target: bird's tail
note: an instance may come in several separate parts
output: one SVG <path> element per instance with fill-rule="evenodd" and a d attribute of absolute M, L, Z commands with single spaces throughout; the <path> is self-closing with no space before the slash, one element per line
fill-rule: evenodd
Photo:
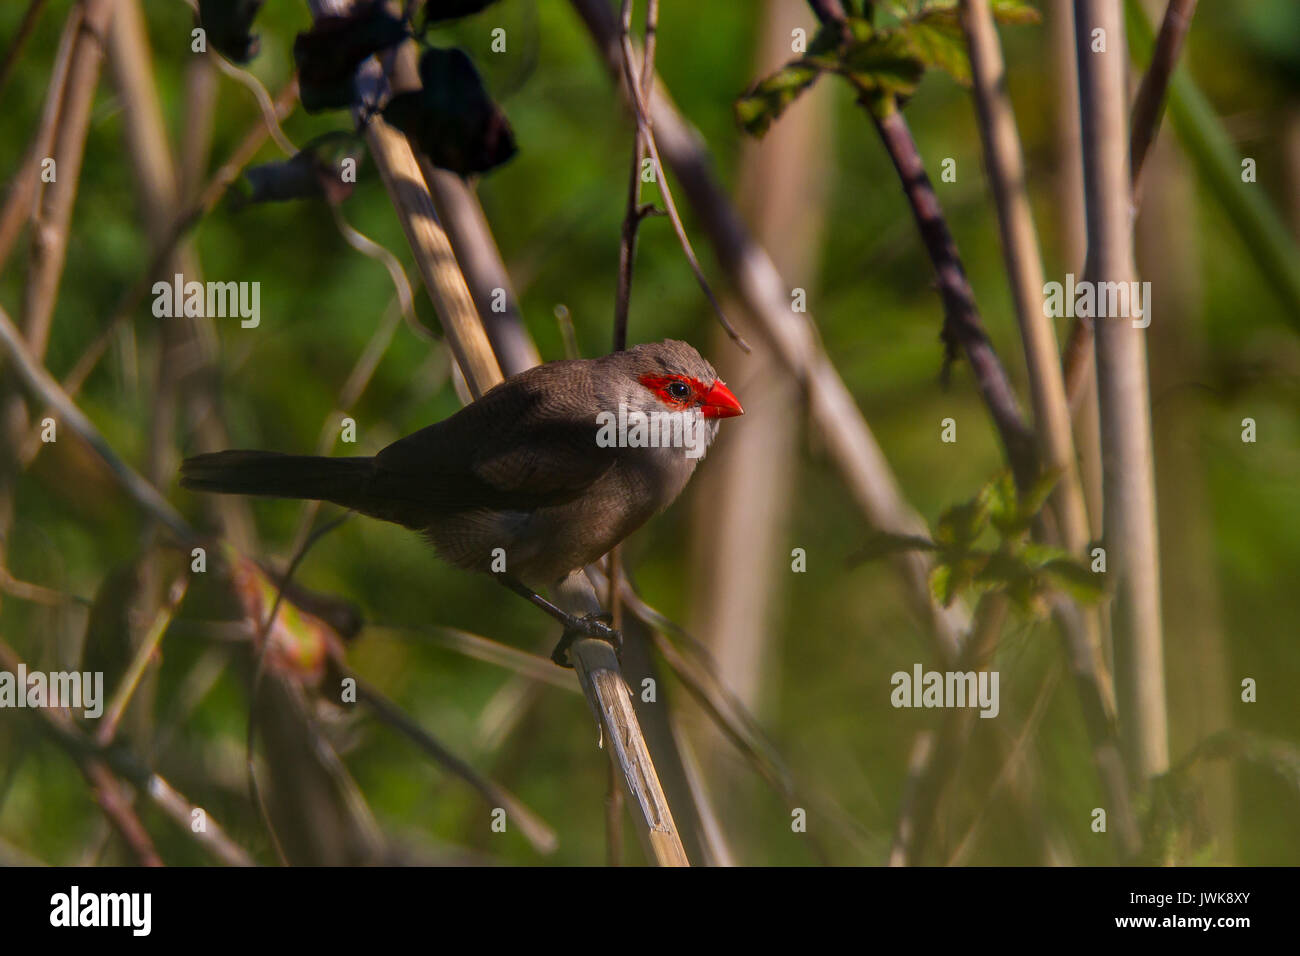
<path fill-rule="evenodd" d="M 181 486 L 195 490 L 233 494 L 321 500 L 364 511 L 366 481 L 373 472 L 373 459 L 368 457 L 326 457 L 289 455 L 272 452 L 248 450 L 228 450 L 184 459 L 181 468 Z"/>

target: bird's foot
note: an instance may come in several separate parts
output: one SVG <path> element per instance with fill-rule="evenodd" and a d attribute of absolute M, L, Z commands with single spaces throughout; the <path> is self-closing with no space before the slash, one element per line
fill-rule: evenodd
<path fill-rule="evenodd" d="M 572 643 L 579 638 L 591 638 L 605 641 L 613 647 L 616 654 L 621 653 L 623 641 L 620 631 L 612 627 L 612 616 L 607 613 L 592 613 L 580 618 L 574 618 L 565 628 L 560 640 L 551 654 L 551 658 L 558 666 L 573 668 L 569 649 Z"/>

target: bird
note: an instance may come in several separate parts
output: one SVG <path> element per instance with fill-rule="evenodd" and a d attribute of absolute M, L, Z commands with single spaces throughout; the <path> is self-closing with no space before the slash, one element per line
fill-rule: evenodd
<path fill-rule="evenodd" d="M 717 433 L 722 419 L 744 414 L 740 402 L 700 353 L 686 342 L 668 339 L 588 359 L 564 359 L 535 366 L 506 379 L 452 415 L 396 441 L 369 457 L 308 456 L 253 450 L 228 450 L 186 458 L 181 465 L 181 486 L 195 491 L 324 501 L 422 533 L 441 559 L 459 568 L 486 573 L 564 623 L 564 633 L 551 658 L 566 667 L 568 645 L 578 636 L 597 637 L 620 647 L 621 638 L 605 614 L 571 615 L 537 593 L 543 586 L 557 592 L 574 575 L 612 549 L 679 496 Z"/>

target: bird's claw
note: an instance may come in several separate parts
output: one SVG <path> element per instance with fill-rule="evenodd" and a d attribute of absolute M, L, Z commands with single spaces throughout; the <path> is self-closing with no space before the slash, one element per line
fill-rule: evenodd
<path fill-rule="evenodd" d="M 612 615 L 603 612 L 590 614 L 575 619 L 573 625 L 566 628 L 551 655 L 553 662 L 560 666 L 569 668 L 573 667 L 569 652 L 570 647 L 574 640 L 581 638 L 590 638 L 604 641 L 612 646 L 616 654 L 621 654 L 623 643 L 622 634 L 612 626 Z"/>

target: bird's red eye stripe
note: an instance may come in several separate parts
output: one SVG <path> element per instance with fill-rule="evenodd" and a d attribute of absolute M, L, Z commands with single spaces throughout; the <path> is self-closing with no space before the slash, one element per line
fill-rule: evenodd
<path fill-rule="evenodd" d="M 640 383 L 655 393 L 667 404 L 684 407 L 695 401 L 706 389 L 702 382 L 696 379 L 673 375 L 656 375 L 646 374 L 639 378 Z M 672 385 L 685 385 L 687 390 L 685 394 L 674 395 Z M 675 390 L 681 392 L 680 388 Z"/>

